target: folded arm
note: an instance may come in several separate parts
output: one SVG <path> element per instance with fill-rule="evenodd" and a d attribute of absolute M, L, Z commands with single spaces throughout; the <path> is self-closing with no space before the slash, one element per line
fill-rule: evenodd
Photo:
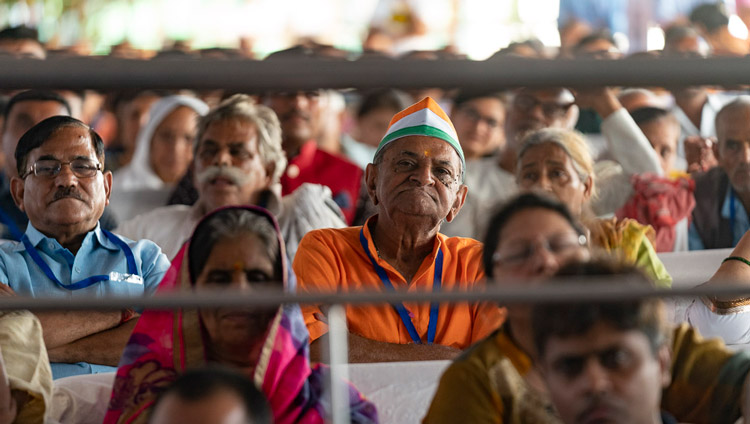
<path fill-rule="evenodd" d="M 73 342 L 91 335 L 96 334 L 117 327 L 120 323 L 122 315 L 121 311 L 64 311 L 60 312 L 40 312 L 36 314 L 42 326 L 44 342 L 49 352 L 53 349 Z"/>
<path fill-rule="evenodd" d="M 353 333 L 349 333 L 348 340 L 348 349 L 349 363 L 391 362 L 437 360 L 451 360 L 460 354 L 461 350 L 447 346 L 435 344 L 401 344 L 382 342 L 366 338 Z M 327 334 L 312 342 L 310 347 L 311 353 L 311 362 L 325 362 L 323 352 L 327 351 L 328 339 Z"/>
<path fill-rule="evenodd" d="M 117 366 L 123 351 L 138 320 L 134 319 L 113 328 L 92 334 L 69 343 L 58 346 L 54 348 L 48 348 L 48 354 L 51 362 L 62 362 L 66 363 L 87 362 L 102 365 Z"/>

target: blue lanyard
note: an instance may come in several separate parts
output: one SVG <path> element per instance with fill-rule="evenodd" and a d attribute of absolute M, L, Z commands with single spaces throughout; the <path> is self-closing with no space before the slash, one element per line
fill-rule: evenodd
<path fill-rule="evenodd" d="M 13 240 L 20 240 L 23 234 L 18 227 L 14 220 L 0 207 L 0 220 L 8 229 Z"/>
<path fill-rule="evenodd" d="M 364 234 L 363 228 L 360 232 L 360 242 L 372 265 L 387 290 L 394 291 L 395 290 L 386 272 L 373 258 L 368 248 L 368 244 Z M 409 334 L 415 344 L 422 344 L 422 340 L 413 323 L 410 316 L 403 303 L 393 304 L 394 308 L 399 315 Z M 438 317 L 439 307 L 438 303 L 434 302 L 430 304 L 430 317 L 428 327 L 427 343 L 431 344 L 434 342 Z M 433 287 L 433 291 L 440 291 L 442 276 L 443 254 L 439 248 L 435 261 L 435 269 Z"/>
<path fill-rule="evenodd" d="M 22 243 L 34 262 L 39 266 L 46 276 L 57 285 L 62 288 L 73 291 L 85 288 L 102 281 L 106 281 L 110 279 L 110 275 L 97 275 L 89 277 L 75 283 L 68 285 L 62 284 L 42 258 L 38 252 L 31 243 L 25 233 L 21 238 Z M 102 229 L 102 231 L 108 239 L 117 245 L 125 253 L 128 269 L 128 273 L 132 275 L 137 275 L 138 273 L 133 253 L 129 246 L 119 238 L 107 230 Z"/>
<path fill-rule="evenodd" d="M 734 245 L 734 229 L 736 216 L 735 205 L 735 197 L 734 192 L 732 188 L 730 188 L 730 227 L 731 235 L 733 242 L 732 242 Z"/>

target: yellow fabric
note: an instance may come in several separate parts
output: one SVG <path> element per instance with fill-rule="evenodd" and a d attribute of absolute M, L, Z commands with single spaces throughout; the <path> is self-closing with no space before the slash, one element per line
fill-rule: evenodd
<path fill-rule="evenodd" d="M 423 423 L 428 424 L 454 423 L 533 424 L 562 424 L 549 401 L 530 389 L 523 377 L 532 368 L 531 360 L 501 328 L 484 340 L 479 342 L 454 361 L 441 378 L 437 391 Z M 679 422 L 702 423 L 732 423 L 739 418 L 743 384 L 750 370 L 750 355 L 746 352 L 731 353 L 720 340 L 703 340 L 694 329 L 684 324 L 675 328 L 672 335 L 672 382 L 662 393 L 662 408 L 677 418 Z"/>
<path fill-rule="evenodd" d="M 15 311 L 13 312 L 0 312 L 0 346 L 2 350 L 2 355 L 12 391 L 25 393 L 29 398 L 18 411 L 15 423 L 43 423 L 45 414 L 51 398 L 53 385 L 52 376 L 47 353 L 42 336 L 42 329 L 37 317 L 27 311 Z"/>
<path fill-rule="evenodd" d="M 592 246 L 600 248 L 608 253 L 618 255 L 625 262 L 636 266 L 648 275 L 659 288 L 670 288 L 673 280 L 656 253 L 653 244 L 655 233 L 653 228 L 648 225 L 643 225 L 632 219 L 622 219 L 613 218 L 609 219 L 599 219 L 585 223 L 589 229 Z"/>

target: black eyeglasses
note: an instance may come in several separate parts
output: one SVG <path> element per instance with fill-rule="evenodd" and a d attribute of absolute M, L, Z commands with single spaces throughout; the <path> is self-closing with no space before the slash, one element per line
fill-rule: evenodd
<path fill-rule="evenodd" d="M 500 127 L 500 122 L 494 118 L 483 116 L 480 112 L 473 108 L 466 106 L 468 107 L 459 108 L 460 111 L 464 113 L 465 116 L 475 123 L 482 121 L 491 129 L 495 129 Z"/>
<path fill-rule="evenodd" d="M 94 176 L 102 169 L 102 164 L 92 159 L 85 159 L 81 158 L 66 162 L 52 159 L 45 159 L 39 160 L 30 166 L 22 178 L 26 178 L 31 173 L 38 177 L 51 178 L 56 177 L 61 171 L 63 165 L 69 165 L 74 175 L 79 178 L 90 178 Z"/>

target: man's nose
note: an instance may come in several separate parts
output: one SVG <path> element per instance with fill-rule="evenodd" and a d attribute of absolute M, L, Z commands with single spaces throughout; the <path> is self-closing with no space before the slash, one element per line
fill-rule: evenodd
<path fill-rule="evenodd" d="M 582 378 L 587 391 L 591 394 L 600 394 L 605 393 L 610 390 L 611 383 L 608 372 L 601 364 L 597 358 L 589 358 L 582 373 Z"/>
<path fill-rule="evenodd" d="M 58 186 L 62 186 L 66 187 L 75 185 L 78 183 L 78 179 L 73 172 L 70 164 L 61 164 L 61 168 L 59 173 L 55 177 L 55 184 Z"/>
<path fill-rule="evenodd" d="M 291 100 L 292 106 L 297 109 L 302 110 L 306 109 L 308 105 L 309 101 L 304 92 L 299 92 L 292 95 Z"/>
<path fill-rule="evenodd" d="M 232 157 L 230 152 L 228 148 L 220 148 L 214 156 L 212 163 L 213 166 L 219 166 L 217 167 L 226 166 L 232 166 Z"/>
<path fill-rule="evenodd" d="M 412 172 L 411 177 L 412 179 L 419 182 L 420 186 L 424 186 L 434 184 L 435 180 L 432 174 L 432 170 L 430 166 L 419 166 Z"/>

